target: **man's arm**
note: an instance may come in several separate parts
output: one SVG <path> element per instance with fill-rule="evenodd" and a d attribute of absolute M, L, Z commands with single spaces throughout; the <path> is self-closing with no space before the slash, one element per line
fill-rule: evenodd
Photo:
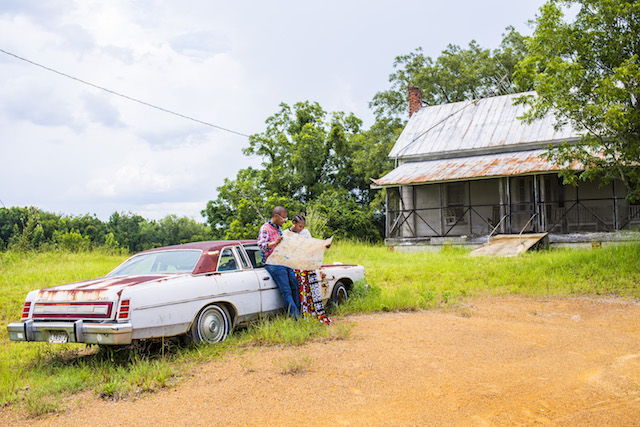
<path fill-rule="evenodd" d="M 268 247 L 269 241 L 269 235 L 265 228 L 264 224 L 260 229 L 257 241 L 257 244 L 260 250 L 264 252 L 264 251 L 268 250 L 269 246 Z"/>

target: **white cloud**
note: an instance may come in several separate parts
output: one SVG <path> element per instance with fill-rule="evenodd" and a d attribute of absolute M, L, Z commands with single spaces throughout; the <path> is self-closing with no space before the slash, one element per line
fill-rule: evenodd
<path fill-rule="evenodd" d="M 378 0 L 364 3 L 333 0 L 320 4 L 308 4 L 290 0 L 270 2 L 174 1 L 158 0 L 135 2 L 120 0 L 4 0 L 0 5 L 0 48 L 80 79 L 154 105 L 245 134 L 263 132 L 265 120 L 277 111 L 279 102 L 317 101 L 327 111 L 353 112 L 370 126 L 372 117 L 367 104 L 377 91 L 386 90 L 394 57 L 423 46 L 427 55 L 436 56 L 450 43 L 466 45 L 473 38 L 486 47 L 496 47 L 507 24 L 526 32 L 525 21 L 533 17 L 542 0 L 517 5 L 501 0 L 481 4 L 470 0 L 439 3 L 402 0 L 393 4 Z M 260 164 L 260 159 L 244 157 L 241 149 L 249 144 L 246 138 L 181 118 L 111 94 L 0 53 L 0 198 L 6 206 L 35 205 L 47 211 L 69 214 L 95 213 L 105 221 L 114 211 L 131 211 L 154 220 L 172 213 L 201 219 L 200 212 L 226 178 L 234 178 L 239 169 Z"/>

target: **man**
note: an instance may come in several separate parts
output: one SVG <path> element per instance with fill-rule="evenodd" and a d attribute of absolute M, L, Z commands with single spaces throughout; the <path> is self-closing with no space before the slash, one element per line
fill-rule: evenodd
<path fill-rule="evenodd" d="M 284 303 L 290 315 L 296 318 L 300 318 L 300 302 L 298 282 L 293 269 L 280 265 L 275 265 L 267 264 L 266 268 L 276 283 L 278 287 Z M 287 212 L 285 208 L 281 206 L 274 207 L 271 219 L 261 226 L 258 237 L 258 246 L 263 254 L 265 262 L 271 254 L 276 246 L 282 241 L 282 226 L 287 220 Z"/>

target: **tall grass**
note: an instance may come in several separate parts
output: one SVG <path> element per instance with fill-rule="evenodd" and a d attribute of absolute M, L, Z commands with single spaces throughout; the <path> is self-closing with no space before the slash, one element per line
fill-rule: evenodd
<path fill-rule="evenodd" d="M 106 399 L 116 399 L 171 387 L 190 366 L 253 346 L 274 345 L 300 345 L 311 340 L 343 339 L 349 336 L 351 326 L 337 320 L 330 328 L 307 322 L 296 322 L 286 317 L 263 320 L 235 333 L 225 343 L 184 349 L 174 340 L 167 340 L 125 349 L 99 349 L 78 344 L 10 343 L 4 324 L 19 320 L 25 296 L 29 290 L 102 276 L 125 259 L 124 255 L 97 252 L 77 253 L 50 252 L 42 253 L 7 253 L 0 255 L 0 406 L 10 405 L 33 416 L 64 410 L 67 396 L 87 389 Z M 333 312 L 331 316 L 353 313 L 399 310 L 416 310 L 450 306 L 465 297 L 480 295 L 574 296 L 587 295 L 599 296 L 610 295 L 640 299 L 640 242 L 593 249 L 563 249 L 526 253 L 516 258 L 469 258 L 467 250 L 452 247 L 440 252 L 403 253 L 390 251 L 381 245 L 337 240 L 325 254 L 325 262 L 357 263 L 365 266 L 367 284 L 356 283 L 348 304 Z"/>
<path fill-rule="evenodd" d="M 496 257 L 468 257 L 469 250 L 454 247 L 438 252 L 394 252 L 383 246 L 364 243 L 337 241 L 326 254 L 325 263 L 338 261 L 365 265 L 366 280 L 370 287 L 356 286 L 354 297 L 341 313 L 358 312 L 426 309 L 446 305 L 458 301 L 462 297 L 478 295 L 500 295 L 553 296 L 560 297 L 586 295 L 611 295 L 640 298 L 640 242 L 615 245 L 594 249 L 561 248 L 537 252 L 528 252 L 514 258 Z"/>

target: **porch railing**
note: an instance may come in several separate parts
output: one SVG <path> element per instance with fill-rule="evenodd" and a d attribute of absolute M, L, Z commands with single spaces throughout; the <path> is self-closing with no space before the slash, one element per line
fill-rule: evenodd
<path fill-rule="evenodd" d="M 471 236 L 487 235 L 491 237 L 495 232 L 513 234 L 522 231 L 567 233 L 578 232 L 611 231 L 640 225 L 640 205 L 630 205 L 622 203 L 623 199 L 601 198 L 563 201 L 552 201 L 541 203 L 528 202 L 507 204 L 483 204 L 462 206 L 388 210 L 388 214 L 392 220 L 387 231 L 387 237 L 393 238 L 402 237 L 442 237 L 466 235 Z"/>

